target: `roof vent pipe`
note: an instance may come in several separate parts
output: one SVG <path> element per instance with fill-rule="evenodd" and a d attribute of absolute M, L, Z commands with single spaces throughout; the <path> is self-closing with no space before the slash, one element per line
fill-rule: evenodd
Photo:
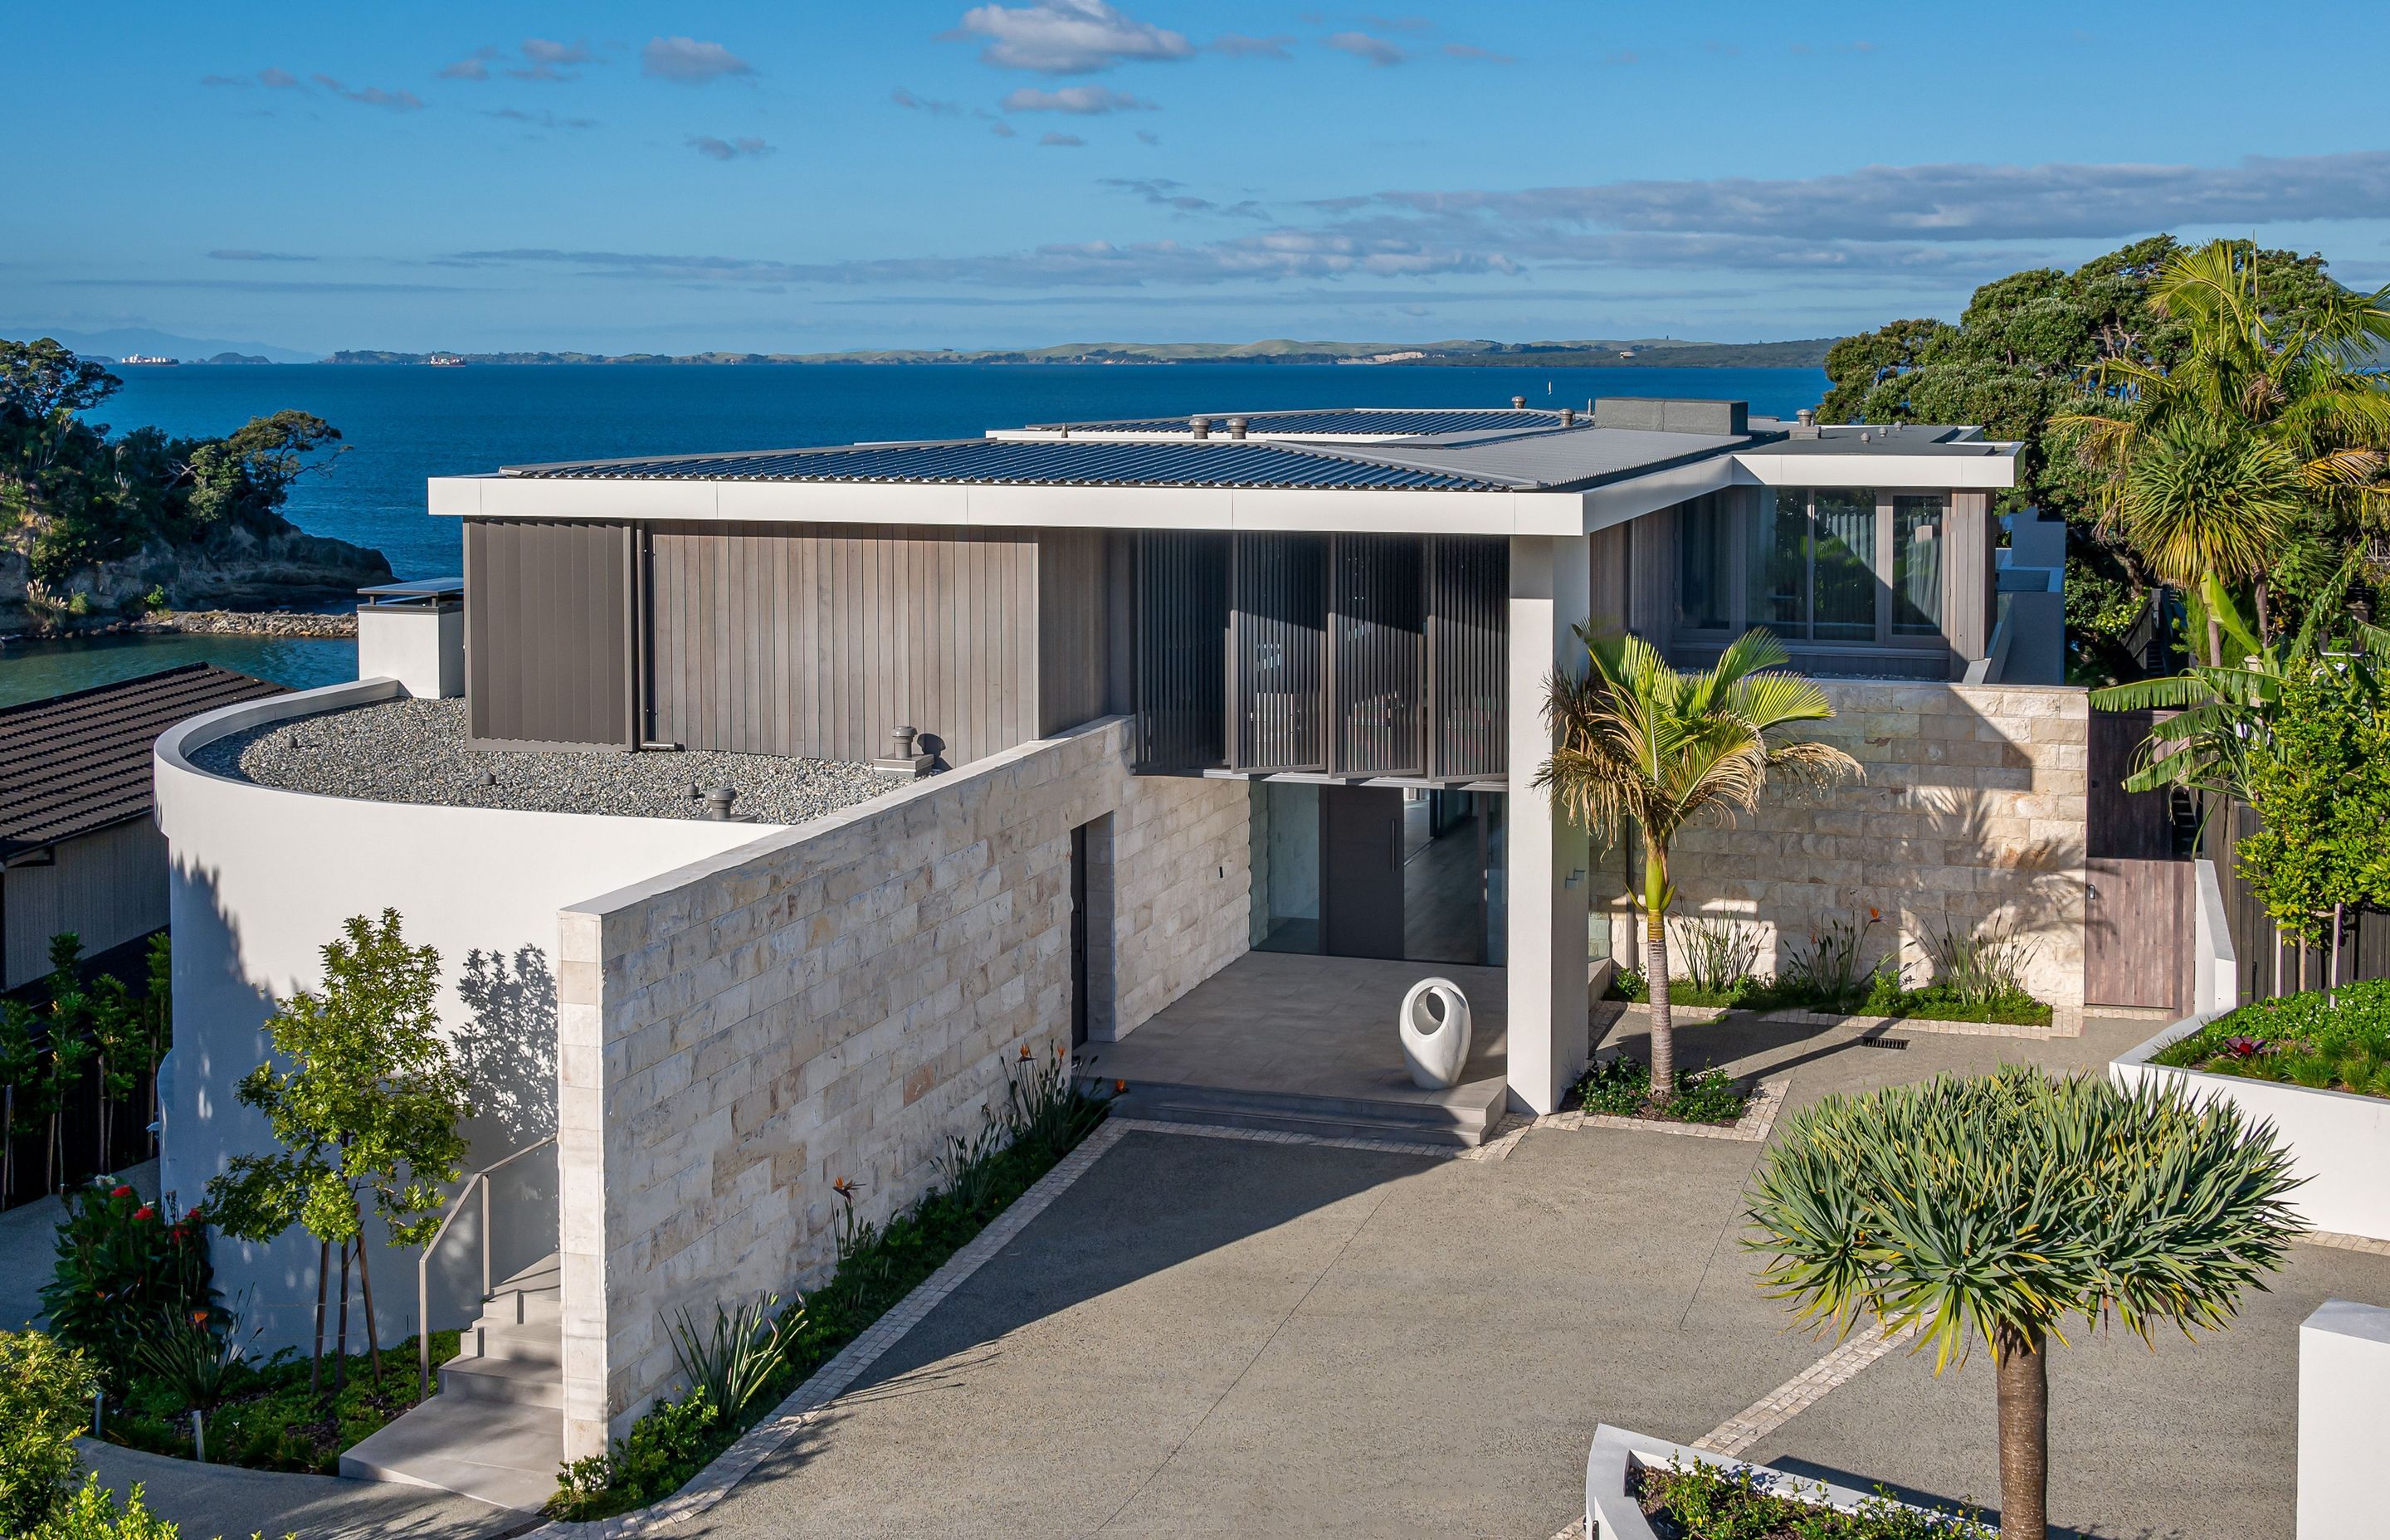
<path fill-rule="evenodd" d="M 1231 417 L 1225 422 L 1231 440 L 1243 440 L 1247 437 L 1248 420 L 1241 417 Z"/>
<path fill-rule="evenodd" d="M 1815 426 L 1816 415 L 1814 408 L 1804 407 L 1796 410 L 1796 421 L 1800 426 L 1806 427 Z"/>
<path fill-rule="evenodd" d="M 1523 395 L 1513 395 L 1510 399 L 1512 410 L 1523 410 L 1526 403 L 1526 398 Z"/>
<path fill-rule="evenodd" d="M 1207 417 L 1199 415 L 1191 417 L 1189 420 L 1191 436 L 1196 440 L 1206 440 L 1210 436 L 1211 419 Z"/>
<path fill-rule="evenodd" d="M 1561 407 L 1559 414 L 1561 427 L 1568 427 L 1574 424 L 1575 417 L 1575 413 L 1574 407 Z"/>

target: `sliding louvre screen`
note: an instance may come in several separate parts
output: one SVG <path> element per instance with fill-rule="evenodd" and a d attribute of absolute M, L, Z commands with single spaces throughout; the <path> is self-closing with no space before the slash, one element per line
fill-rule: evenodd
<path fill-rule="evenodd" d="M 1507 768 L 1508 605 L 1508 542 L 1500 538 L 1437 537 L 1429 543 L 1430 762 L 1426 772 L 1435 778 L 1500 777 Z"/>
<path fill-rule="evenodd" d="M 1259 772 L 1319 771 L 1326 767 L 1324 698 L 1326 637 L 1326 540 L 1313 535 L 1245 535 L 1237 538 L 1231 626 L 1232 689 L 1238 709 L 1229 763 L 1235 769 Z"/>
<path fill-rule="evenodd" d="M 1137 539 L 1137 770 L 1155 772 L 1201 770 L 1226 763 L 1227 634 L 1228 615 L 1229 538 L 1227 534 L 1145 532 Z"/>
<path fill-rule="evenodd" d="M 1425 649 L 1422 540 L 1416 537 L 1372 535 L 1333 536 L 1330 548 L 1332 660 L 1330 687 L 1333 735 L 1331 772 L 1348 775 L 1418 775 L 1424 772 L 1422 720 Z"/>

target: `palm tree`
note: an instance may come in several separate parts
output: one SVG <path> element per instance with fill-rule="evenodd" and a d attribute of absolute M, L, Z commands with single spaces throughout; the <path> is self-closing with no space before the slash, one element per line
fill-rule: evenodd
<path fill-rule="evenodd" d="M 2301 1226 L 2284 1199 L 2297 1182 L 2269 1124 L 2250 1125 L 2229 1097 L 2194 1103 L 2171 1087 L 2120 1091 L 2101 1075 L 2053 1080 L 2034 1066 L 2010 1065 L 1980 1078 L 1951 1078 L 1826 1099 L 1792 1116 L 1766 1153 L 1746 1202 L 1756 1235 L 1743 1244 L 1766 1255 L 1761 1286 L 1793 1304 L 1801 1319 L 1846 1335 L 1866 1317 L 1889 1333 L 1916 1326 L 1940 1371 L 1981 1342 L 1994 1357 L 2004 1540 L 2044 1540 L 2047 1531 L 2048 1419 L 2047 1346 L 2072 1315 L 2101 1326 L 2112 1315 L 2147 1342 L 2155 1325 L 2215 1330 L 2229 1324 L 2242 1292 L 2277 1266 Z"/>
<path fill-rule="evenodd" d="M 2252 246 L 2222 240 L 2170 259 L 2151 286 L 2151 303 L 2186 329 L 2189 353 L 2170 369 L 2128 357 L 2103 364 L 2098 382 L 2107 408 L 2055 417 L 2052 427 L 2076 436 L 2084 460 L 2107 475 L 2096 505 L 2161 579 L 2195 596 L 2206 618 L 2209 666 L 2222 666 L 2226 635 L 2217 611 L 2230 587 L 2255 583 L 2260 635 L 2271 629 L 2266 579 L 2288 553 L 2313 543 L 2301 529 L 2315 515 L 2374 527 L 2390 509 L 2390 488 L 2382 481 L 2390 443 L 2390 389 L 2358 366 L 2390 339 L 2390 288 L 2366 296 L 2336 289 L 2293 326 L 2266 310 Z"/>
<path fill-rule="evenodd" d="M 1657 1102 L 1673 1093 L 1674 1058 L 1665 919 L 1676 895 L 1669 875 L 1669 851 L 1678 830 L 1703 814 L 1753 811 L 1772 773 L 1819 785 L 1860 770 L 1856 761 L 1838 748 L 1785 734 L 1792 725 L 1827 719 L 1834 713 L 1821 688 L 1805 677 L 1780 669 L 1788 656 L 1773 634 L 1755 628 L 1728 646 L 1712 668 L 1692 674 L 1677 671 L 1639 636 L 1593 634 L 1575 627 L 1591 666 L 1582 679 L 1561 674 L 1549 683 L 1546 712 L 1555 731 L 1555 751 L 1535 775 L 1533 785 L 1548 790 L 1559 813 L 1610 843 L 1623 840 L 1630 824 L 1640 831 L 1643 855 L 1643 906 L 1651 1019 L 1651 1096 Z"/>

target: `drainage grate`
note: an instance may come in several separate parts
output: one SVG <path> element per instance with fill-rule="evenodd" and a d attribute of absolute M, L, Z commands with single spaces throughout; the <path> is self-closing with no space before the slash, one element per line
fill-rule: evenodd
<path fill-rule="evenodd" d="M 1856 1046 L 1872 1048 L 1905 1050 L 1910 1046 L 1910 1039 L 1887 1036 L 1865 1036 L 1856 1040 Z"/>

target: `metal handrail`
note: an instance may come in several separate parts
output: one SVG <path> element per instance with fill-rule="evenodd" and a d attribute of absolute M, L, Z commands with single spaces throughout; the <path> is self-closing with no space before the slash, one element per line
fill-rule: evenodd
<path fill-rule="evenodd" d="M 482 1302 L 485 1305 L 492 1296 L 490 1204 L 490 1177 L 500 1169 L 533 1151 L 557 1143 L 557 1136 L 552 1135 L 520 1149 L 471 1174 L 450 1204 L 435 1234 L 418 1255 L 418 1400 L 427 1399 L 430 1393 L 430 1332 L 429 1325 L 429 1263 L 469 1200 L 478 1192 L 480 1198 Z"/>

